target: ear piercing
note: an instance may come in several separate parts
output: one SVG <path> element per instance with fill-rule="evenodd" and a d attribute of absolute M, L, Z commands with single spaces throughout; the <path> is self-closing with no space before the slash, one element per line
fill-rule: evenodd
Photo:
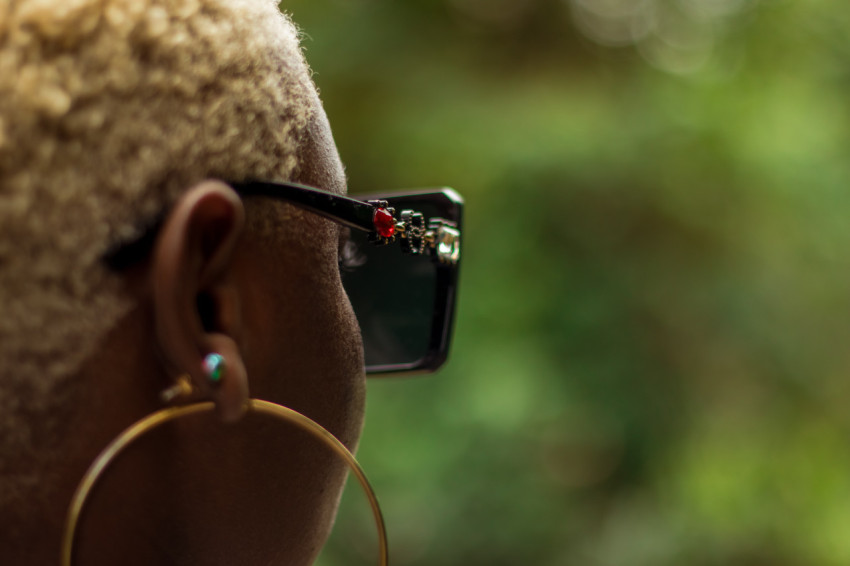
<path fill-rule="evenodd" d="M 210 353 L 204 359 L 202 363 L 203 369 L 208 382 L 211 386 L 216 387 L 220 385 L 223 379 L 226 367 L 224 357 L 216 353 Z M 163 402 L 167 404 L 178 398 L 191 395 L 194 389 L 188 373 L 180 376 L 174 384 L 160 393 L 160 397 Z"/>
<path fill-rule="evenodd" d="M 209 353 L 204 359 L 203 364 L 203 368 L 209 383 L 213 386 L 217 386 L 221 384 L 226 366 L 225 365 L 225 361 L 223 356 L 217 353 Z"/>
<path fill-rule="evenodd" d="M 176 382 L 168 388 L 164 390 L 160 393 L 160 398 L 163 403 L 168 404 L 179 398 L 188 396 L 192 394 L 193 388 L 190 377 L 186 373 L 177 378 Z"/>

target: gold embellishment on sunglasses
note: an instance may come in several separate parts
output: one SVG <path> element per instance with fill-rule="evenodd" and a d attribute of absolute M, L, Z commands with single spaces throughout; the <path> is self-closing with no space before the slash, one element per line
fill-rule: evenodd
<path fill-rule="evenodd" d="M 366 201 L 375 207 L 373 221 L 375 230 L 369 235 L 369 241 L 376 245 L 384 245 L 398 240 L 403 253 L 413 255 L 428 254 L 440 263 L 453 265 L 458 263 L 460 256 L 460 232 L 454 222 L 438 217 L 428 219 L 427 228 L 423 213 L 412 210 L 402 210 L 397 220 L 394 208 L 388 206 L 388 202 L 381 200 Z"/>
<path fill-rule="evenodd" d="M 432 243 L 430 249 L 434 249 L 434 254 L 439 262 L 449 264 L 457 264 L 460 258 L 460 233 L 455 224 L 444 219 L 440 218 L 432 218 L 429 224 L 429 230 L 426 234 L 426 238 L 430 235 Z"/>

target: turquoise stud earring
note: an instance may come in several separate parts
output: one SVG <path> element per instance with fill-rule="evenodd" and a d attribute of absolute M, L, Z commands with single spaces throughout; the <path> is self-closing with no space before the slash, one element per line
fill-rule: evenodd
<path fill-rule="evenodd" d="M 207 378 L 211 385 L 216 386 L 220 385 L 224 375 L 225 367 L 225 362 L 224 357 L 217 353 L 210 353 L 204 358 L 203 367 Z"/>

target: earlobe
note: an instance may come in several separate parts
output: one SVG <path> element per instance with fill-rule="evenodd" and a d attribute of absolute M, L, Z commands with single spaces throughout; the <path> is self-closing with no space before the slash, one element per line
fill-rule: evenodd
<path fill-rule="evenodd" d="M 151 273 L 156 339 L 161 351 L 175 370 L 190 375 L 194 386 L 214 400 L 223 419 L 230 421 L 238 419 L 244 412 L 248 394 L 247 378 L 239 344 L 241 330 L 240 301 L 232 274 L 234 254 L 244 225 L 244 208 L 239 197 L 232 188 L 218 181 L 205 181 L 189 189 L 175 205 L 164 222 L 154 250 Z M 219 380 L 212 380 L 203 362 L 211 354 L 219 354 L 223 361 Z"/>

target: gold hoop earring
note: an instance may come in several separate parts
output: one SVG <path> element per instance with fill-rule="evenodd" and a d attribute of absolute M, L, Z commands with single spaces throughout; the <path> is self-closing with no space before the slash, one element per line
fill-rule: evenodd
<path fill-rule="evenodd" d="M 136 440 L 161 425 L 188 415 L 212 411 L 216 408 L 213 402 L 207 401 L 181 406 L 164 408 L 138 421 L 119 434 L 97 457 L 84 475 L 73 496 L 66 520 L 61 549 L 61 566 L 72 566 L 76 531 L 79 520 L 90 492 L 104 472 L 120 453 Z M 371 507 L 378 531 L 379 565 L 384 566 L 388 565 L 388 551 L 384 521 L 375 493 L 358 462 L 348 449 L 332 434 L 320 425 L 304 415 L 289 408 L 266 401 L 253 399 L 247 401 L 247 411 L 265 414 L 293 424 L 317 438 L 345 461 L 365 492 Z"/>

